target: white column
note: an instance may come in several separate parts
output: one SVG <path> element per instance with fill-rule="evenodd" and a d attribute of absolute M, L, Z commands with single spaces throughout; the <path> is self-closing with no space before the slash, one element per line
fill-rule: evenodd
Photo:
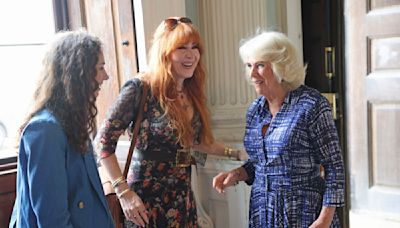
<path fill-rule="evenodd" d="M 254 90 L 245 79 L 243 64 L 239 57 L 238 50 L 241 40 L 255 34 L 258 29 L 266 29 L 267 25 L 267 2 L 264 0 L 254 0 L 250 1 L 236 0 L 203 0 L 198 2 L 199 18 L 199 26 L 202 34 L 206 49 L 205 58 L 205 64 L 208 70 L 207 93 L 209 106 L 212 114 L 213 128 L 214 132 L 218 138 L 224 141 L 234 143 L 241 143 L 243 135 L 245 120 L 245 113 L 249 105 L 256 96 Z"/>
<path fill-rule="evenodd" d="M 303 45 L 302 24 L 301 5 L 301 1 L 298 1 L 286 0 L 287 12 L 287 34 L 294 44 L 299 52 L 299 56 L 301 61 L 303 61 Z"/>

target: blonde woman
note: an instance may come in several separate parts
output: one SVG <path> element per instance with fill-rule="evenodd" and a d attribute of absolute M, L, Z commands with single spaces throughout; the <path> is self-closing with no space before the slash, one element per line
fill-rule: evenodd
<path fill-rule="evenodd" d="M 316 90 L 304 85 L 305 69 L 303 63 L 299 61 L 298 54 L 293 44 L 284 34 L 276 32 L 264 32 L 248 40 L 240 47 L 239 51 L 247 71 L 247 75 L 259 96 L 250 106 L 247 113 L 244 140 L 244 145 L 250 159 L 242 166 L 229 172 L 223 172 L 214 177 L 213 184 L 217 191 L 221 193 L 228 187 L 234 185 L 239 181 L 243 181 L 252 186 L 250 205 L 249 227 L 254 228 L 266 227 L 270 228 L 309 227 L 340 227 L 335 208 L 344 206 L 345 192 L 345 181 L 344 166 L 337 133 L 328 101 Z M 325 170 L 325 178 L 321 178 L 320 171 L 321 164 Z"/>

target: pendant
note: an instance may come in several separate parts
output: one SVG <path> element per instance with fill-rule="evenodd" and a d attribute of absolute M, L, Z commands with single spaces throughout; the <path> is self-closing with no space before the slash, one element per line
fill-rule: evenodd
<path fill-rule="evenodd" d="M 182 107 L 185 111 L 186 110 L 189 108 L 189 105 L 185 103 L 182 105 Z"/>

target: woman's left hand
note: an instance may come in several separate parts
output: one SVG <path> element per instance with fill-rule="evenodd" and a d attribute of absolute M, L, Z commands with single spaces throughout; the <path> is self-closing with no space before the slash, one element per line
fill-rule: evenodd
<path fill-rule="evenodd" d="M 311 227 L 310 225 L 309 228 L 329 228 L 330 224 L 330 222 L 324 221 L 319 221 L 318 219 L 314 221 L 312 225 L 311 223 Z"/>
<path fill-rule="evenodd" d="M 310 226 L 309 228 L 329 228 L 329 227 L 332 222 L 334 214 L 336 207 L 331 207 L 323 206 L 319 216 Z"/>
<path fill-rule="evenodd" d="M 222 172 L 213 178 L 213 187 L 220 193 L 225 193 L 225 188 L 232 186 L 234 186 L 238 181 L 236 176 L 233 171 L 229 171 L 231 172 Z"/>

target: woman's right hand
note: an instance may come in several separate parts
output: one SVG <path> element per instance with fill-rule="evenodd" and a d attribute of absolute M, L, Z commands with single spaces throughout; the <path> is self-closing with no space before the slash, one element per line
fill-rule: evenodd
<path fill-rule="evenodd" d="M 228 172 L 222 172 L 213 178 L 213 186 L 216 190 L 217 192 L 221 193 L 225 193 L 225 188 L 236 185 L 238 181 L 237 175 L 235 175 L 235 170 Z"/>
<path fill-rule="evenodd" d="M 126 218 L 136 224 L 142 227 L 146 227 L 144 225 L 149 223 L 149 214 L 144 205 L 141 199 L 134 191 L 131 190 L 119 198 L 121 206 Z"/>

